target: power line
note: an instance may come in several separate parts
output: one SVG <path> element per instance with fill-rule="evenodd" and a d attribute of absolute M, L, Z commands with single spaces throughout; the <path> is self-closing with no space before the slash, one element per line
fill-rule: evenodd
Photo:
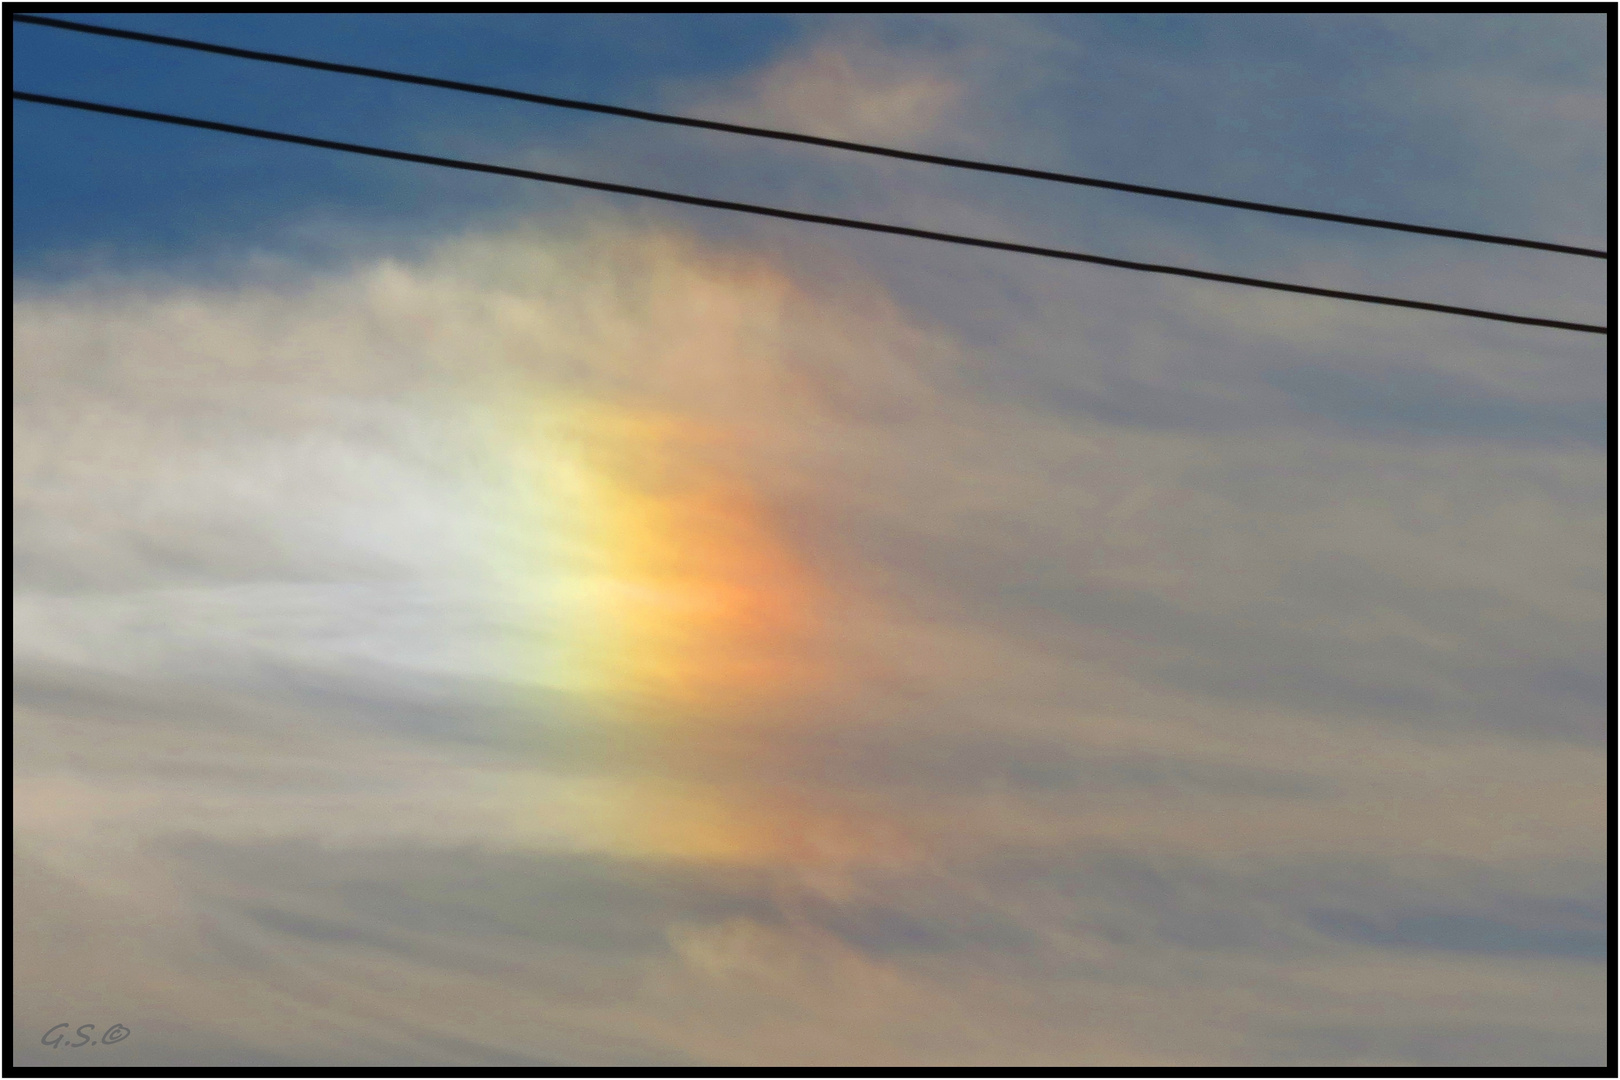
<path fill-rule="evenodd" d="M 8 96 L 18 100 L 377 157 L 474 172 L 506 176 L 677 203 L 872 232 L 905 236 L 976 247 L 1344 300 L 1438 312 L 1511 323 L 1607 335 L 1606 327 L 1240 276 L 1167 265 L 1140 262 L 1078 252 L 827 215 L 816 214 L 629 185 L 408 152 L 201 119 L 19 91 L 8 91 Z"/>
<path fill-rule="evenodd" d="M 203 42 L 189 39 L 90 25 L 36 15 L 11 14 L 13 21 L 78 32 L 259 61 L 503 98 L 548 106 L 825 147 L 949 167 L 1077 185 L 1314 220 L 1605 259 L 1610 255 L 1597 249 L 1266 203 L 911 151 L 792 132 L 674 115 L 386 70 Z"/>

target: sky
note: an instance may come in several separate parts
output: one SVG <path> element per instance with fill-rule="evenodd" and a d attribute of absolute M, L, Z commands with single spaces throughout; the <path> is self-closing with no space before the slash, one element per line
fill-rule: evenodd
<path fill-rule="evenodd" d="M 1604 1063 L 1607 940 L 1606 343 L 1602 337 L 1179 280 L 592 194 L 18 103 L 12 105 L 15 1063 L 153 1066 L 1572 1066 Z M 1606 249 L 1606 23 L 1584 14 L 947 15 L 90 13 L 87 22 L 1166 187 Z M 1598 261 L 1180 204 L 273 67 L 14 25 L 14 88 L 829 214 L 1590 323 L 1608 322 Z"/>

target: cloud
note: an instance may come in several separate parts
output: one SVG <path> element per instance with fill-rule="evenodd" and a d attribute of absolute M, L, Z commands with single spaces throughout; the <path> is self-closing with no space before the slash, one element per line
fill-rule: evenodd
<path fill-rule="evenodd" d="M 1591 405 L 1602 375 L 1587 344 L 1104 274 L 1059 273 L 963 254 L 602 210 L 587 203 L 314 269 L 244 265 L 215 281 L 147 276 L 18 289 L 14 452 L 19 1022 L 125 1022 L 136 1034 L 95 1060 L 113 1064 L 1335 1064 L 1598 1060 L 1602 1027 L 1604 464 Z M 1037 127 L 1061 104 L 1065 65 L 1109 51 L 1041 20 L 976 19 L 977 45 L 941 28 L 920 45 L 840 28 L 714 98 L 776 124 L 820 119 L 860 138 L 1023 139 L 972 128 L 975 111 L 1038 97 L 1009 124 Z M 1014 230 L 1042 217 L 943 180 L 897 189 L 879 172 L 849 183 L 806 172 L 832 198 Z M 1293 250 L 1306 273 L 1370 274 L 1389 253 L 1354 249 L 1335 262 Z M 1222 238 L 1172 223 L 1142 236 L 1191 257 Z M 1000 90 L 1012 41 L 1032 59 Z M 1144 218 L 1125 214 L 1096 234 L 1123 238 Z M 1070 132 L 1100 154 L 1108 131 Z"/>
<path fill-rule="evenodd" d="M 18 305 L 19 836 L 32 873 L 80 907 L 24 901 L 29 941 L 68 931 L 108 896 L 132 895 L 146 959 L 57 962 L 39 945 L 27 978 L 72 997 L 54 970 L 135 990 L 136 971 L 170 971 L 173 1014 L 206 1018 L 209 996 L 269 1010 L 242 1052 L 337 1061 L 325 1035 L 288 1045 L 269 1034 L 315 993 L 367 1039 L 356 1060 L 828 1061 L 843 1049 L 869 1060 L 1245 1060 L 1246 1050 L 1164 1040 L 1104 1012 L 1080 1033 L 1059 1036 L 1013 988 L 1091 1001 L 1137 949 L 1164 960 L 1133 992 L 1186 1011 L 1191 972 L 1300 952 L 1389 951 L 1436 973 L 1451 954 L 1574 964 L 1589 951 L 1583 893 L 1482 901 L 1427 884 L 1370 904 L 1297 870 L 1246 881 L 1233 861 L 1330 849 L 1368 861 L 1449 857 L 1460 870 L 1537 857 L 1591 866 L 1600 842 L 1601 755 L 1583 745 L 1602 710 L 1571 650 L 1602 609 L 1597 582 L 1577 573 L 1600 520 L 1598 463 L 1582 449 L 1500 441 L 1487 456 L 1423 442 L 1358 444 L 1349 433 L 1204 436 L 1058 417 L 982 396 L 959 375 L 965 344 L 871 293 L 849 304 L 758 259 L 624 223 L 569 238 L 532 231 L 455 240 L 423 263 L 378 262 L 292 288 L 124 286 L 40 296 Z M 679 450 L 747 484 L 829 591 L 829 683 L 720 725 L 627 728 L 567 693 L 529 687 L 502 644 L 525 609 L 499 594 L 511 424 L 513 402 L 551 397 L 679 417 L 717 435 Z M 519 1039 L 492 1019 L 464 1028 L 390 1002 L 387 1024 L 365 1019 L 359 971 L 380 964 L 402 985 L 448 978 L 475 1002 L 523 984 L 562 1026 Z M 1081 853 L 1062 887 L 972 867 L 1018 848 L 1046 866 Z M 853 1021 L 839 998 L 861 985 L 875 1017 L 835 1044 L 817 1038 Z M 1001 1000 L 992 1013 L 1011 1026 L 950 1036 L 956 1018 Z M 1544 672 L 1478 684 L 1479 673 L 1505 661 Z M 1556 966 L 1522 991 L 1561 1001 Z M 688 998 L 718 1010 L 691 1029 Z"/>
<path fill-rule="evenodd" d="M 921 56 L 906 58 L 869 40 L 853 36 L 843 41 L 822 40 L 747 77 L 739 95 L 743 103 L 716 115 L 737 122 L 854 141 L 915 145 L 948 123 L 962 87 Z"/>

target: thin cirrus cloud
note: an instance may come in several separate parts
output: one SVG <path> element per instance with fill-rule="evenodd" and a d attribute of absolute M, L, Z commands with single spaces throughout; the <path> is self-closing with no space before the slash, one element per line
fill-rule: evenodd
<path fill-rule="evenodd" d="M 202 284 L 156 273 L 21 289 L 15 308 L 17 1007 L 23 1032 L 92 1011 L 131 1027 L 117 1062 L 147 1065 L 1578 1064 L 1602 1057 L 1604 460 L 1593 435 L 1591 351 L 1541 338 L 1099 276 L 1079 278 L 891 245 L 716 227 L 582 201 L 381 255 Z M 1000 41 L 1072 51 L 1041 22 L 999 20 L 972 50 L 830 33 L 734 85 L 748 116 L 841 92 L 887 50 L 906 62 L 849 124 L 973 122 Z M 1028 224 L 946 185 L 918 192 L 921 209 Z M 879 208 L 897 198 L 879 174 L 828 194 Z"/>

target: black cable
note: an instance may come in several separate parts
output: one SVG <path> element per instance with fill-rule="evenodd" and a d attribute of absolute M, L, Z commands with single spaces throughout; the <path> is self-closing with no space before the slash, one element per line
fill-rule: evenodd
<path fill-rule="evenodd" d="M 264 139 L 474 172 L 501 175 L 684 204 L 977 247 L 1248 286 L 1281 291 L 1452 314 L 1504 322 L 1602 334 L 1609 332 L 1606 327 L 1266 280 L 1159 264 L 1145 263 L 1077 252 L 729 201 L 641 187 L 368 146 L 206 120 L 19 91 L 8 91 L 8 96 L 18 100 L 222 132 Z"/>
<path fill-rule="evenodd" d="M 14 21 L 78 32 L 260 61 L 458 91 L 655 122 L 793 142 L 950 167 L 1105 189 L 1226 207 L 1359 226 L 1607 259 L 1609 253 L 1596 249 L 1272 204 L 910 151 L 798 133 L 673 115 L 418 75 L 201 42 L 194 40 L 90 25 L 36 15 L 10 14 Z"/>

